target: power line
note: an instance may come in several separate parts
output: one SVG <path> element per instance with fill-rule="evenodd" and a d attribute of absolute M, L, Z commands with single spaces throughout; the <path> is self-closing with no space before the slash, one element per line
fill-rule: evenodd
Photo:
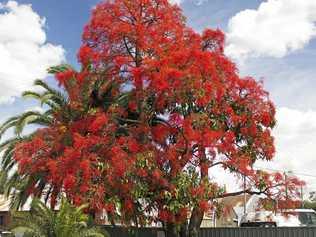
<path fill-rule="evenodd" d="M 289 171 L 292 173 L 296 175 L 304 176 L 309 177 L 316 178 L 316 175 L 309 174 L 300 172 L 293 171 Z M 278 172 L 286 172 L 288 171 L 275 169 L 270 168 L 256 167 L 257 169 L 268 170 Z"/>

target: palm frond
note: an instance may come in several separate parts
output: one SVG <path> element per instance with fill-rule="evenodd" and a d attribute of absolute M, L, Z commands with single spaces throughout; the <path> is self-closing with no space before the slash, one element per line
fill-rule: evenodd
<path fill-rule="evenodd" d="M 102 237 L 109 236 L 106 232 L 101 230 L 102 229 L 95 227 L 91 227 L 93 228 L 90 228 L 86 230 L 81 231 L 80 236 L 81 237 Z"/>
<path fill-rule="evenodd" d="M 20 117 L 21 116 L 16 116 L 12 117 L 7 120 L 3 123 L 2 124 L 0 127 L 0 139 L 2 135 L 11 128 L 14 127 L 17 121 Z"/>
<path fill-rule="evenodd" d="M 43 117 L 41 113 L 40 112 L 32 111 L 27 111 L 19 116 L 19 119 L 16 120 L 15 125 L 15 134 L 19 136 L 22 134 L 23 130 L 27 124 L 32 123 L 32 122 L 40 117 Z"/>
<path fill-rule="evenodd" d="M 61 106 L 67 104 L 67 99 L 65 95 L 61 92 L 49 86 L 48 84 L 41 80 L 36 80 L 34 83 L 34 85 L 39 86 L 43 88 L 48 92 L 50 93 L 49 97 L 48 94 L 44 94 L 42 98 L 45 102 L 47 101 L 47 97 L 49 98 L 48 100 L 50 100 Z"/>
<path fill-rule="evenodd" d="M 7 167 L 13 162 L 15 163 L 14 159 L 13 158 L 15 146 L 15 143 L 13 143 L 3 152 L 2 156 L 1 165 L 2 171 L 7 171 Z"/>
<path fill-rule="evenodd" d="M 25 98 L 32 98 L 38 100 L 40 100 L 42 96 L 42 95 L 36 92 L 32 91 L 25 91 L 22 93 L 22 97 Z"/>
<path fill-rule="evenodd" d="M 31 195 L 28 191 L 31 188 L 35 185 L 38 190 L 37 196 L 41 196 L 42 195 L 47 183 L 46 182 L 45 177 L 40 174 L 30 176 L 26 174 L 25 175 L 21 175 L 17 170 L 13 175 L 9 177 L 5 186 L 5 195 L 10 198 L 10 208 L 14 210 L 18 210 L 19 208 L 23 206 Z"/>
<path fill-rule="evenodd" d="M 72 205 L 64 199 L 61 200 L 61 205 L 59 211 L 55 212 L 56 211 L 50 209 L 42 202 L 38 199 L 34 199 L 31 206 L 31 212 L 23 215 L 19 214 L 14 216 L 15 222 L 16 224 L 14 230 L 24 230 L 38 235 L 33 236 L 44 236 L 73 237 L 103 237 L 108 236 L 105 232 L 100 229 L 96 227 L 88 227 L 87 222 L 87 215 L 83 214 L 83 209 L 86 208 L 86 205 L 76 207 Z"/>
<path fill-rule="evenodd" d="M 56 74 L 57 73 L 66 71 L 70 69 L 71 70 L 73 70 L 72 66 L 68 64 L 60 64 L 62 65 L 53 66 L 49 68 L 48 67 L 48 71 L 47 69 L 48 73 L 52 74 Z"/>
<path fill-rule="evenodd" d="M 6 149 L 10 146 L 14 144 L 15 144 L 23 139 L 24 138 L 18 137 L 14 137 L 9 139 L 8 139 L 2 143 L 0 145 L 0 152 L 4 151 Z"/>

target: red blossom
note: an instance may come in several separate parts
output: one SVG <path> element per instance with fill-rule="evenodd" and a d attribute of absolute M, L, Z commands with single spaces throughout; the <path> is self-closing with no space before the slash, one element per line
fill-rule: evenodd
<path fill-rule="evenodd" d="M 64 180 L 64 188 L 67 190 L 69 190 L 73 188 L 76 183 L 76 178 L 72 175 L 67 175 L 65 179 Z"/>
<path fill-rule="evenodd" d="M 209 202 L 205 200 L 201 200 L 199 203 L 199 209 L 200 207 L 203 211 L 207 211 L 210 207 L 209 203 L 207 203 Z"/>
<path fill-rule="evenodd" d="M 164 222 L 166 222 L 170 219 L 171 215 L 169 211 L 165 210 L 160 210 L 159 215 L 159 219 Z"/>
<path fill-rule="evenodd" d="M 161 178 L 161 174 L 160 170 L 156 169 L 152 172 L 152 174 L 154 179 L 159 182 L 160 178 Z"/>
<path fill-rule="evenodd" d="M 107 124 L 108 120 L 107 116 L 104 114 L 100 114 L 102 115 L 98 115 L 89 127 L 89 130 L 92 132 L 98 132 L 103 126 Z"/>
<path fill-rule="evenodd" d="M 139 176 L 145 178 L 143 177 L 147 177 L 147 172 L 143 169 L 139 169 L 137 172 L 137 173 Z"/>
<path fill-rule="evenodd" d="M 68 80 L 71 79 L 75 78 L 76 74 L 72 69 L 70 69 L 66 70 L 67 71 L 57 73 L 55 76 L 60 86 L 61 85 L 65 85 Z"/>
<path fill-rule="evenodd" d="M 264 112 L 261 117 L 261 121 L 264 126 L 269 126 L 271 123 L 271 119 L 272 119 L 270 114 L 268 112 Z"/>
<path fill-rule="evenodd" d="M 127 212 L 131 212 L 133 210 L 134 206 L 133 201 L 130 199 L 126 199 L 124 203 L 124 207 Z"/>
<path fill-rule="evenodd" d="M 132 111 L 136 111 L 137 107 L 137 105 L 135 101 L 130 101 L 128 107 L 129 105 L 129 109 Z"/>
<path fill-rule="evenodd" d="M 78 53 L 78 60 L 84 65 L 85 65 L 90 62 L 91 58 L 91 57 L 93 53 L 92 49 L 88 46 L 87 45 L 83 45 L 80 49 Z"/>
<path fill-rule="evenodd" d="M 108 203 L 110 204 L 106 204 L 105 209 L 108 213 L 114 213 L 115 209 L 115 205 L 112 203 Z"/>
<path fill-rule="evenodd" d="M 139 151 L 140 147 L 136 140 L 132 139 L 129 139 L 128 142 L 128 149 L 133 153 L 135 153 Z"/>
<path fill-rule="evenodd" d="M 90 189 L 88 185 L 81 185 L 80 187 L 80 191 L 81 193 L 85 193 L 89 191 L 89 189 Z"/>

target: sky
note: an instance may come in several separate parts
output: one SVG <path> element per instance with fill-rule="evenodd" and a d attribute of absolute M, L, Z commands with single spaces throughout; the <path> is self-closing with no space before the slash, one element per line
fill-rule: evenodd
<path fill-rule="evenodd" d="M 310 176 L 316 175 L 316 26 L 316 0 L 310 0 L 197 0 L 169 0 L 175 4 L 179 4 L 183 10 L 189 26 L 200 32 L 207 28 L 218 28 L 226 32 L 226 41 L 225 52 L 238 66 L 240 75 L 244 76 L 248 75 L 264 82 L 265 88 L 269 93 L 277 108 L 277 125 L 273 132 L 277 151 L 274 162 L 256 164 L 261 168 L 285 171 L 292 171 L 307 181 L 307 187 L 305 192 L 316 190 L 316 178 Z M 48 66 L 66 62 L 77 66 L 76 53 L 80 45 L 82 29 L 89 18 L 90 12 L 98 0 L 54 0 L 48 1 L 28 0 L 0 1 L 0 122 L 11 116 L 30 109 L 40 109 L 38 105 L 31 101 L 20 99 L 21 91 L 33 89 L 32 84 L 35 78 L 45 79 L 53 85 L 53 80 L 47 76 L 46 70 Z M 219 174 L 214 171 L 214 176 Z"/>

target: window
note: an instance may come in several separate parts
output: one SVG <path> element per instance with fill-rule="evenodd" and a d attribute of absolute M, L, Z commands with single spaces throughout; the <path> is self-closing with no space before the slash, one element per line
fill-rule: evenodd
<path fill-rule="evenodd" d="M 0 215 L 0 226 L 4 226 L 5 222 L 4 224 L 4 219 L 5 219 L 3 215 Z"/>
<path fill-rule="evenodd" d="M 311 212 L 301 212 L 300 214 L 299 212 L 299 217 L 298 217 L 300 221 L 303 225 L 313 226 L 316 225 L 316 214 Z"/>

